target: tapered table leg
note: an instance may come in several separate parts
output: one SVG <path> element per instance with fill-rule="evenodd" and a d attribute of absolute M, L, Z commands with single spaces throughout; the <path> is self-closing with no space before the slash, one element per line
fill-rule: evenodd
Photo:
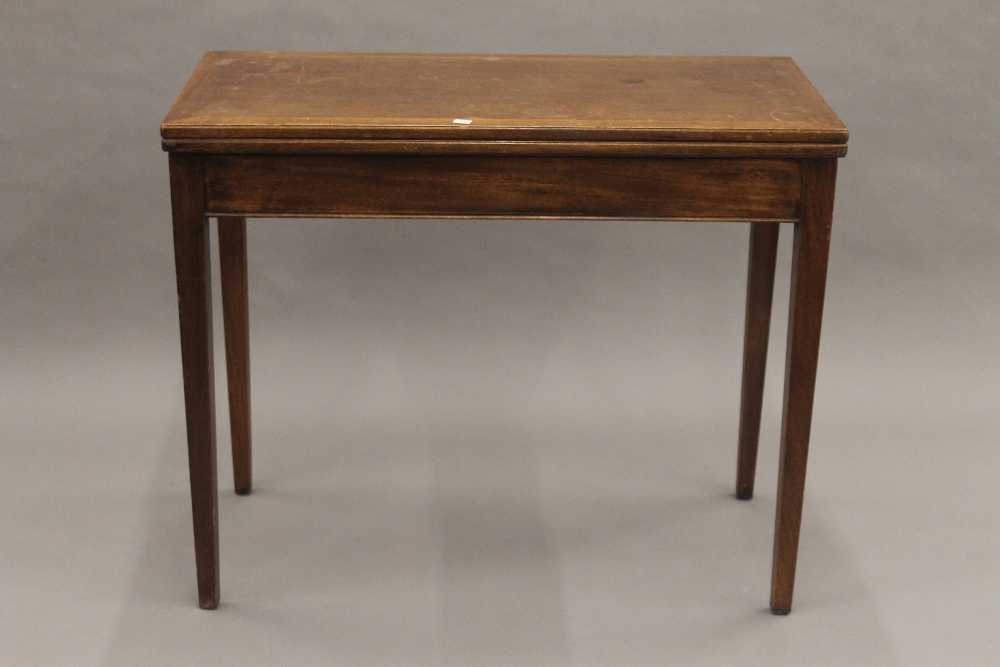
<path fill-rule="evenodd" d="M 800 220 L 795 225 L 785 382 L 771 596 L 771 608 L 774 614 L 788 614 L 791 609 L 799 537 L 823 306 L 827 270 L 837 163 L 836 159 L 805 160 Z"/>
<path fill-rule="evenodd" d="M 251 492 L 252 480 L 250 397 L 247 263 L 246 250 L 246 217 L 218 217 L 220 256 L 220 266 L 228 384 L 228 388 L 235 489 L 237 494 L 246 495 Z"/>
<path fill-rule="evenodd" d="M 218 499 L 217 494 L 211 293 L 208 224 L 205 216 L 201 156 L 170 154 L 169 158 L 184 388 L 195 548 L 200 607 L 209 609 L 219 605 Z"/>
<path fill-rule="evenodd" d="M 753 495 L 765 377 L 779 229 L 779 223 L 751 223 L 747 287 L 744 351 L 737 467 L 736 497 L 748 501 Z"/>

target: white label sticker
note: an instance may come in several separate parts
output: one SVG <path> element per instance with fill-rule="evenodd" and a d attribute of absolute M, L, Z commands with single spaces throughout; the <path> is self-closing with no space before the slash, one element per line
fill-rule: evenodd
<path fill-rule="evenodd" d="M 457 118 L 452 121 L 452 122 L 456 124 L 463 124 L 467 125 L 472 123 L 473 121 L 470 119 L 465 119 Z"/>

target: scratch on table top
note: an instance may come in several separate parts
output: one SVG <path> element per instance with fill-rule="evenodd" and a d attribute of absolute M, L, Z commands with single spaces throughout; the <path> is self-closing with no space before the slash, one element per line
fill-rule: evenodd
<path fill-rule="evenodd" d="M 253 111 L 276 98 L 279 98 L 296 89 L 319 84 L 324 82 L 341 78 L 341 75 L 332 75 L 302 82 L 303 77 L 307 74 L 305 63 L 301 63 L 301 70 L 292 84 L 273 90 L 261 99 L 257 100 L 243 111 L 232 122 L 237 122 L 246 117 L 251 115 Z"/>

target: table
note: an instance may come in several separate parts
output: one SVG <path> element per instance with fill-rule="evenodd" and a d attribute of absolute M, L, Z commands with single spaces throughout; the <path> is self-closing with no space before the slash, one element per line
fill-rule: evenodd
<path fill-rule="evenodd" d="M 205 55 L 161 126 L 163 150 L 168 150 L 198 590 L 201 608 L 217 608 L 219 601 L 218 515 L 208 217 L 218 218 L 223 312 L 236 493 L 251 491 L 251 450 L 245 217 L 600 218 L 747 222 L 751 225 L 736 493 L 744 501 L 753 495 L 779 223 L 795 224 L 770 608 L 776 615 L 791 610 L 838 160 L 846 154 L 847 129 L 790 58 L 768 57 L 648 57 L 239 52 L 211 52 Z"/>

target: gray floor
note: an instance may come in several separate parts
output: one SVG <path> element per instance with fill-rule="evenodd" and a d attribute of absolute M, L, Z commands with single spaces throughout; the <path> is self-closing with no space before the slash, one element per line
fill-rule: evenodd
<path fill-rule="evenodd" d="M 1000 495 L 995 477 L 1000 461 L 1000 287 L 996 97 L 998 9 L 987 3 L 874 3 L 861 12 L 824 3 L 433 3 L 326 3 L 188 4 L 153 10 L 144 3 L 49 3 L 0 6 L 0 539 L 0 665 L 992 665 L 1000 662 Z M 636 53 L 763 53 L 792 55 L 851 127 L 850 155 L 842 161 L 794 612 L 780 619 L 767 613 L 790 228 L 783 229 L 757 495 L 749 504 L 733 499 L 747 226 L 681 223 L 381 221 L 250 221 L 256 491 L 249 499 L 233 495 L 224 386 L 219 391 L 223 606 L 211 613 L 196 607 L 165 164 L 156 126 L 202 51 L 211 48 Z"/>

